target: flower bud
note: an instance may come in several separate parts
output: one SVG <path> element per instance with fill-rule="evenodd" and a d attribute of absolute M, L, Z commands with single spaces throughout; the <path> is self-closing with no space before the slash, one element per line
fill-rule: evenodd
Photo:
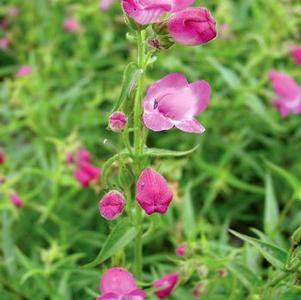
<path fill-rule="evenodd" d="M 222 278 L 226 278 L 228 274 L 227 270 L 225 269 L 219 269 L 218 272 L 219 277 Z"/>
<path fill-rule="evenodd" d="M 187 249 L 187 245 L 185 244 L 181 244 L 179 245 L 178 245 L 175 252 L 177 256 L 182 257 L 186 254 Z"/>
<path fill-rule="evenodd" d="M 4 151 L 0 149 L 0 166 L 4 164 L 5 163 L 6 157 Z"/>
<path fill-rule="evenodd" d="M 292 50 L 291 55 L 294 60 L 296 64 L 301 66 L 301 47 L 294 47 Z"/>
<path fill-rule="evenodd" d="M 99 210 L 102 217 L 108 220 L 114 220 L 119 217 L 122 213 L 124 209 L 125 204 L 125 200 L 123 194 L 117 191 L 112 191 L 108 193 L 100 200 L 99 205 Z"/>
<path fill-rule="evenodd" d="M 200 283 L 198 284 L 194 287 L 192 291 L 192 295 L 194 299 L 200 299 L 200 297 L 208 292 L 208 290 L 205 283 Z"/>
<path fill-rule="evenodd" d="M 25 65 L 21 66 L 18 70 L 16 75 L 18 76 L 16 77 L 25 77 L 31 74 L 32 72 L 32 68 L 30 66 Z"/>
<path fill-rule="evenodd" d="M 179 273 L 172 273 L 165 276 L 160 279 L 156 280 L 153 284 L 153 288 L 156 290 L 155 293 L 157 296 L 157 297 L 161 299 L 166 298 L 173 292 L 178 282 L 179 278 Z"/>
<path fill-rule="evenodd" d="M 109 118 L 109 128 L 114 132 L 120 132 L 124 129 L 127 124 L 128 119 L 126 115 L 122 112 L 117 111 L 117 112 L 112 113 L 110 117 Z"/>
<path fill-rule="evenodd" d="M 23 201 L 20 197 L 19 194 L 18 194 L 14 192 L 15 193 L 11 193 L 10 196 L 11 203 L 17 208 L 22 208 L 24 205 Z"/>
<path fill-rule="evenodd" d="M 146 168 L 141 174 L 138 180 L 136 190 L 136 198 L 139 204 L 145 212 L 149 215 L 156 213 L 165 214 L 167 211 L 170 204 L 172 200 L 173 196 L 164 177 L 154 170 L 150 168 Z"/>
<path fill-rule="evenodd" d="M 203 44 L 208 42 L 215 38 L 217 34 L 216 29 L 216 23 L 206 8 L 192 8 L 192 7 L 174 14 L 168 21 L 167 24 L 167 28 L 173 39 L 177 42 L 181 44 L 194 46 Z"/>
<path fill-rule="evenodd" d="M 81 30 L 81 26 L 76 19 L 71 18 L 66 20 L 65 19 L 63 26 L 64 30 L 68 32 L 75 33 L 79 32 Z"/>

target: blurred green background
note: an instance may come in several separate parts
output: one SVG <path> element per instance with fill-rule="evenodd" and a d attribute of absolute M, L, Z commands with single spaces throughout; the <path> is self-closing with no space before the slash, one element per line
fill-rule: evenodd
<path fill-rule="evenodd" d="M 107 235 L 110 226 L 99 215 L 97 206 L 100 194 L 98 189 L 81 189 L 64 163 L 65 153 L 77 143 L 82 143 L 93 155 L 94 164 L 101 168 L 106 159 L 122 149 L 121 137 L 107 130 L 107 116 L 119 94 L 123 71 L 127 63 L 136 58 L 135 47 L 124 37 L 127 31 L 118 2 L 106 12 L 100 12 L 98 0 L 0 0 L 0 19 L 4 19 L 9 8 L 15 5 L 19 10 L 19 16 L 10 19 L 8 27 L 0 30 L 1 36 L 8 35 L 10 42 L 9 49 L 0 51 L 0 146 L 7 154 L 7 163 L 0 168 L 0 175 L 6 176 L 6 182 L 0 186 L 1 241 L 0 258 L 0 298 L 4 300 L 26 299 L 43 300 L 94 299 L 103 268 L 111 262 L 92 269 L 85 269 L 80 267 L 95 258 Z M 144 241 L 145 281 L 151 282 L 155 271 L 162 275 L 173 269 L 171 259 L 176 244 L 183 241 L 200 246 L 205 239 L 216 247 L 214 251 L 223 266 L 231 260 L 241 242 L 228 235 L 227 228 L 250 234 L 250 227 L 264 230 L 266 182 L 273 186 L 279 209 L 283 209 L 293 195 L 299 195 L 286 212 L 274 238 L 282 247 L 289 248 L 289 236 L 301 223 L 300 197 L 301 154 L 301 116 L 292 116 L 283 120 L 271 104 L 273 94 L 267 73 L 273 69 L 288 73 L 301 83 L 301 71 L 289 56 L 288 44 L 301 42 L 301 6 L 299 1 L 279 0 L 213 0 L 196 2 L 209 8 L 218 22 L 219 38 L 207 45 L 191 48 L 178 45 L 167 52 L 159 55 L 156 63 L 147 75 L 147 84 L 151 83 L 172 72 L 181 72 L 191 81 L 203 79 L 211 83 L 212 98 L 208 109 L 201 115 L 200 120 L 207 130 L 204 135 L 189 135 L 176 130 L 151 134 L 147 146 L 186 151 L 199 143 L 199 149 L 187 158 L 160 160 L 153 162 L 171 183 L 177 196 L 166 218 L 153 217 L 159 228 Z M 213 280 L 214 286 L 203 299 L 245 299 L 248 294 L 243 286 L 237 294 L 232 295 L 234 281 L 239 286 L 234 276 L 223 282 Z M 258 260 L 249 247 L 240 259 L 259 274 L 268 274 L 268 267 Z M 64 32 L 63 23 L 69 17 L 76 18 L 83 29 L 78 33 Z M 11 190 L 17 191 L 25 202 L 24 208 L 18 210 L 11 205 L 8 195 Z M 191 299 L 191 282 L 176 291 L 170 299 Z M 20 65 L 29 65 L 34 69 L 30 76 L 19 78 L 15 75 Z M 217 262 L 211 259 L 205 262 L 210 269 L 215 270 Z M 292 294 L 278 299 L 300 299 L 296 294 Z M 218 298 L 216 290 L 222 288 L 224 297 Z M 291 176 L 297 179 L 298 185 L 292 185 Z M 131 262 L 130 250 L 126 255 Z"/>

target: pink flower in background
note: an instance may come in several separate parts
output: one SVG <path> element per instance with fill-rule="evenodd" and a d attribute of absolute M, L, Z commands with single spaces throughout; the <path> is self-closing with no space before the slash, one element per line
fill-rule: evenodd
<path fill-rule="evenodd" d="M 118 268 L 114 267 L 116 268 L 112 268 L 105 272 L 101 280 L 100 287 L 101 296 L 96 299 L 99 300 L 127 300 L 125 299 L 132 300 L 144 300 L 146 297 L 146 293 L 142 290 L 138 289 L 136 282 L 132 274 L 126 270 L 122 268 Z"/>
<path fill-rule="evenodd" d="M 142 25 L 146 25 L 159 22 L 161 17 L 168 12 L 176 12 L 186 8 L 195 2 L 195 0 L 122 0 L 122 6 L 125 13 L 130 17 L 137 23 Z"/>
<path fill-rule="evenodd" d="M 179 273 L 171 273 L 157 280 L 153 283 L 153 288 L 157 291 L 155 292 L 157 296 L 157 297 L 161 299 L 166 298 L 173 292 L 178 282 L 179 278 Z"/>
<path fill-rule="evenodd" d="M 151 214 L 158 213 L 163 214 L 167 212 L 169 206 L 172 200 L 173 196 L 164 177 L 154 170 L 149 168 L 143 170 L 138 180 L 136 188 L 136 198 L 139 204 L 148 215 L 153 215 Z"/>
<path fill-rule="evenodd" d="M 32 68 L 30 66 L 25 65 L 21 66 L 18 70 L 16 75 L 18 76 L 16 77 L 25 77 L 31 74 L 32 72 Z"/>
<path fill-rule="evenodd" d="M 110 117 L 109 118 L 109 125 L 110 129 L 114 132 L 121 132 L 125 127 L 127 123 L 128 119 L 126 115 L 122 112 L 117 111 L 117 112 L 112 113 Z"/>
<path fill-rule="evenodd" d="M 82 147 L 78 148 L 76 155 L 76 161 L 77 163 L 86 162 L 90 162 L 91 160 L 91 156 L 90 152 L 86 149 Z"/>
<path fill-rule="evenodd" d="M 189 84 L 184 76 L 178 73 L 174 73 L 167 76 L 156 82 L 148 88 L 147 94 L 144 100 L 144 109 L 143 120 L 146 127 L 154 131 L 161 131 L 168 130 L 174 127 L 174 126 L 185 132 L 196 133 L 203 133 L 205 129 L 196 119 L 195 117 L 205 110 L 208 105 L 210 96 L 210 85 L 205 81 L 199 81 Z"/>
<path fill-rule="evenodd" d="M 80 163 L 79 163 L 77 168 L 74 172 L 74 176 L 78 182 L 83 186 L 81 187 L 88 187 L 94 182 L 98 182 L 101 175 L 101 170 L 90 163 L 88 162 L 82 162 Z"/>
<path fill-rule="evenodd" d="M 0 149 L 0 166 L 4 164 L 6 159 L 5 152 L 4 151 Z"/>
<path fill-rule="evenodd" d="M 1 21 L 0 19 L 0 28 L 4 29 L 7 28 L 8 24 L 8 21 L 6 19 L 2 19 Z"/>
<path fill-rule="evenodd" d="M 13 18 L 17 17 L 19 14 L 19 9 L 16 7 L 11 7 L 8 11 L 8 16 L 12 17 Z"/>
<path fill-rule="evenodd" d="M 294 47 L 292 50 L 291 54 L 296 64 L 300 65 L 301 67 L 301 47 Z"/>
<path fill-rule="evenodd" d="M 124 209 L 125 204 L 125 200 L 123 194 L 117 191 L 110 191 L 103 197 L 99 203 L 99 210 L 102 217 L 108 220 L 114 220 L 119 217 L 122 213 Z"/>
<path fill-rule="evenodd" d="M 181 257 L 185 255 L 187 250 L 187 245 L 185 244 L 181 244 L 179 245 L 178 245 L 175 252 L 177 256 Z"/>
<path fill-rule="evenodd" d="M 276 71 L 270 71 L 269 77 L 272 82 L 273 88 L 276 94 L 277 94 L 277 98 L 273 101 L 273 105 L 278 109 L 282 117 L 287 117 L 290 113 L 297 114 L 301 114 L 301 87 L 297 84 L 295 80 L 285 73 L 281 73 Z"/>
<path fill-rule="evenodd" d="M 206 43 L 210 41 L 215 38 L 217 34 L 216 29 L 216 23 L 210 14 L 209 10 L 205 8 L 187 8 L 187 9 L 175 14 L 169 19 L 167 24 L 167 28 L 173 39 L 177 42 L 181 44 L 194 46 Z"/>
<path fill-rule="evenodd" d="M 19 194 L 15 193 L 11 193 L 10 198 L 12 204 L 17 208 L 22 208 L 24 205 L 23 201 L 20 197 Z"/>
<path fill-rule="evenodd" d="M 75 33 L 80 31 L 81 30 L 81 26 L 76 19 L 72 18 L 68 18 L 70 19 L 65 20 L 63 26 L 65 31 Z"/>
<path fill-rule="evenodd" d="M 5 36 L 4 38 L 0 38 L 0 49 L 7 49 L 9 45 L 9 41 Z"/>
<path fill-rule="evenodd" d="M 111 5 L 117 1 L 115 0 L 100 0 L 100 8 L 103 12 L 104 11 L 108 10 Z"/>

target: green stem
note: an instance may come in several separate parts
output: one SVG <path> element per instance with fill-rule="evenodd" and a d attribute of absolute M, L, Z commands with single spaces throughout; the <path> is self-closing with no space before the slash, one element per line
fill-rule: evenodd
<path fill-rule="evenodd" d="M 144 149 L 143 128 L 141 120 L 142 110 L 142 100 L 144 88 L 144 79 L 145 57 L 145 31 L 138 31 L 137 34 L 138 58 L 137 63 L 139 68 L 141 68 L 143 72 L 138 80 L 136 93 L 135 97 L 134 108 L 134 155 L 135 173 L 137 179 L 140 174 L 141 170 L 140 157 Z M 138 231 L 135 242 L 135 249 L 134 256 L 135 254 L 134 265 L 134 272 L 137 280 L 140 281 L 142 280 L 143 256 L 143 250 L 142 237 L 143 233 L 142 226 L 142 211 L 140 207 L 136 205 L 135 223 Z"/>
<path fill-rule="evenodd" d="M 280 215 L 278 222 L 276 226 L 276 228 L 280 228 L 280 227 L 284 221 L 290 209 L 294 203 L 295 202 L 295 198 L 293 196 L 286 204 Z"/>

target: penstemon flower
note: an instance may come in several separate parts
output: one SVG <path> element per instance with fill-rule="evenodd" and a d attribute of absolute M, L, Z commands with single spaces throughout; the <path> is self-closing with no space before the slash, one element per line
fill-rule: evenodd
<path fill-rule="evenodd" d="M 126 113 L 120 112 L 119 111 L 117 112 L 112 113 L 110 117 L 109 118 L 109 128 L 114 132 L 120 132 L 124 129 L 127 124 L 128 120 L 127 116 L 124 114 Z"/>
<path fill-rule="evenodd" d="M 153 288 L 154 288 L 156 292 L 155 292 L 158 298 L 163 299 L 169 297 L 176 287 L 177 284 L 179 280 L 179 273 L 176 273 L 176 272 L 167 275 L 157 280 L 153 283 Z"/>
<path fill-rule="evenodd" d="M 277 98 L 273 101 L 273 105 L 278 109 L 282 117 L 287 117 L 290 113 L 295 114 L 301 114 L 301 88 L 296 82 L 293 78 L 286 74 L 274 71 L 270 71 L 269 77 L 272 82 L 273 88 L 276 94 L 277 94 Z"/>
<path fill-rule="evenodd" d="M 11 193 L 10 196 L 11 203 L 17 208 L 22 208 L 24 206 L 24 202 L 23 201 L 19 195 L 18 193 L 14 192 L 15 193 Z"/>
<path fill-rule="evenodd" d="M 173 195 L 170 190 L 166 181 L 160 174 L 151 168 L 146 168 L 141 174 L 138 180 L 137 185 L 137 195 L 136 197 L 139 204 L 148 215 L 155 214 L 153 213 L 158 213 L 162 214 L 166 213 L 171 202 L 173 197 Z"/>
<path fill-rule="evenodd" d="M 99 203 L 99 209 L 101 216 L 108 220 L 114 220 L 119 217 L 122 213 L 125 205 L 125 201 L 124 196 L 123 194 L 117 191 L 111 191 L 105 195 L 101 200 Z"/>
<path fill-rule="evenodd" d="M 95 300 L 118 300 L 125 299 L 142 300 L 146 298 L 146 293 L 142 290 L 138 289 L 136 282 L 132 274 L 126 270 L 122 268 L 112 268 L 105 272 L 101 280 L 100 287 L 100 291 L 102 295 Z"/>
<path fill-rule="evenodd" d="M 143 120 L 146 127 L 154 131 L 159 131 L 168 130 L 174 127 L 174 126 L 183 131 L 193 133 L 203 133 L 205 129 L 196 119 L 195 117 L 205 110 L 208 105 L 210 96 L 210 85 L 205 81 L 199 81 L 189 84 L 187 80 L 183 75 L 176 73 L 166 76 L 149 87 L 144 102 L 144 109 Z"/>

